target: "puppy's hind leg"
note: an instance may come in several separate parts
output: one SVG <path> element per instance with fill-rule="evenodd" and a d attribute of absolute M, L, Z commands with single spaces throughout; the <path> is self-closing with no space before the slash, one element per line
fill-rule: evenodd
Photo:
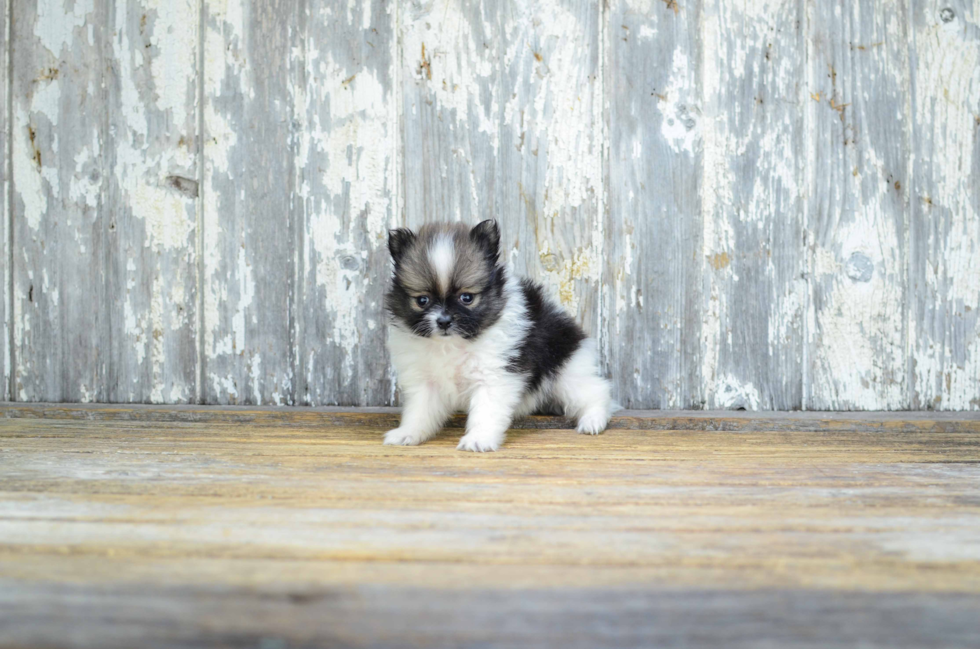
<path fill-rule="evenodd" d="M 597 434 L 605 430 L 614 408 L 609 380 L 599 376 L 594 341 L 588 338 L 568 361 L 556 379 L 553 390 L 555 395 L 564 406 L 566 415 L 576 420 L 577 424 L 576 428 L 579 433 Z"/>

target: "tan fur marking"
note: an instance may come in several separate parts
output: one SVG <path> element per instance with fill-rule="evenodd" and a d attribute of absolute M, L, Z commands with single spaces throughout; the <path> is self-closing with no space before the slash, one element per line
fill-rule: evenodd
<path fill-rule="evenodd" d="M 486 265 L 483 259 L 483 251 L 469 237 L 470 228 L 463 224 L 458 223 L 446 224 L 425 224 L 420 230 L 415 243 L 406 251 L 402 260 L 401 278 L 403 286 L 413 295 L 429 294 L 446 297 L 448 293 L 479 292 L 479 288 L 460 288 L 464 287 L 483 287 L 488 279 Z M 439 240 L 444 237 L 452 241 L 453 261 L 448 286 L 439 286 L 440 274 L 433 261 L 434 248 L 444 245 Z"/>

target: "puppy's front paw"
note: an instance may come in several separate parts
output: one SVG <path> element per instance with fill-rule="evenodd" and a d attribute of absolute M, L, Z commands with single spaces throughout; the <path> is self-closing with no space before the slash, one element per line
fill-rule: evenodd
<path fill-rule="evenodd" d="M 482 452 L 495 451 L 499 449 L 503 441 L 503 436 L 485 433 L 478 431 L 472 431 L 462 437 L 457 447 L 457 450 L 476 452 Z"/>
<path fill-rule="evenodd" d="M 424 441 L 421 435 L 413 431 L 403 428 L 397 428 L 387 432 L 384 439 L 384 445 L 393 445 L 412 446 L 417 445 Z"/>
<path fill-rule="evenodd" d="M 609 416 L 603 411 L 594 411 L 592 412 L 587 412 L 579 418 L 576 429 L 579 433 L 596 435 L 602 432 L 606 427 L 609 421 Z"/>

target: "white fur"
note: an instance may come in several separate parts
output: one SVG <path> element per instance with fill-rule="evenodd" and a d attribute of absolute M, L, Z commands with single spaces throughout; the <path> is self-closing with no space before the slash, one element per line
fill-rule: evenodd
<path fill-rule="evenodd" d="M 457 448 L 470 451 L 494 451 L 499 448 L 514 417 L 529 414 L 548 399 L 562 403 L 568 416 L 576 418 L 578 432 L 597 434 L 607 426 L 613 408 L 608 381 L 598 374 L 594 340 L 586 339 L 557 375 L 531 393 L 525 391 L 526 378 L 507 369 L 508 362 L 522 342 L 530 325 L 524 296 L 516 279 L 510 276 L 504 289 L 507 300 L 499 320 L 471 341 L 455 335 L 420 337 L 393 323 L 390 330 L 390 352 L 405 402 L 400 427 L 386 433 L 384 444 L 417 445 L 429 439 L 438 432 L 452 411 L 464 410 L 468 413 L 466 431 Z"/>
<path fill-rule="evenodd" d="M 455 261 L 455 249 L 453 241 L 450 235 L 441 235 L 431 244 L 428 254 L 430 262 L 436 274 L 436 280 L 441 293 L 445 293 L 449 287 Z"/>

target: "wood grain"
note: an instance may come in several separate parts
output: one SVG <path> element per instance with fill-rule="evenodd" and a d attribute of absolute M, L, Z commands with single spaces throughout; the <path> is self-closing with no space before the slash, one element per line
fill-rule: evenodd
<path fill-rule="evenodd" d="M 569 311 L 591 336 L 603 336 L 599 303 L 601 297 L 604 247 L 602 207 L 602 153 L 601 4 L 588 0 L 544 0 L 533 2 L 501 2 L 498 13 L 500 58 L 497 62 L 500 104 L 495 120 L 499 123 L 496 176 L 497 208 L 494 216 L 501 224 L 504 256 L 516 273 L 538 279 L 553 298 Z"/>
<path fill-rule="evenodd" d="M 3 398 L 26 401 L 390 406 L 398 402 L 389 362 L 381 301 L 388 272 L 384 233 L 391 225 L 498 218 L 505 256 L 516 272 L 536 278 L 598 339 L 602 366 L 627 408 L 659 408 L 980 411 L 980 181 L 980 36 L 972 2 L 915 0 L 806 3 L 802 0 L 609 0 L 479 0 L 254 2 L 250 0 L 4 1 L 0 7 L 0 122 L 2 231 L 0 235 Z"/>
<path fill-rule="evenodd" d="M 615 383 L 615 395 L 624 406 L 679 409 L 704 407 L 704 391 L 701 362 L 702 268 L 702 123 L 700 4 L 656 1 L 638 2 L 619 0 L 610 4 L 606 25 L 605 102 L 608 109 L 608 206 L 603 236 L 606 241 L 604 281 L 603 354 Z"/>
<path fill-rule="evenodd" d="M 701 120 L 704 145 L 704 284 L 702 326 L 702 382 L 708 408 L 799 410 L 803 405 L 803 351 L 807 302 L 806 261 L 803 232 L 806 151 L 804 133 L 806 60 L 804 3 L 797 0 L 773 3 L 717 0 L 702 5 L 704 115 Z"/>
<path fill-rule="evenodd" d="M 612 430 L 595 438 L 560 429 L 514 430 L 500 453 L 477 455 L 455 452 L 456 430 L 417 448 L 381 446 L 384 428 L 340 424 L 299 427 L 272 422 L 171 422 L 0 418 L 4 467 L 0 483 L 0 646 L 121 646 L 140 636 L 142 646 L 225 644 L 253 646 L 268 637 L 286 646 L 488 645 L 493 646 L 754 646 L 768 642 L 782 646 L 968 646 L 979 637 L 975 618 L 980 609 L 980 503 L 976 497 L 980 448 L 976 432 L 906 427 L 815 432 L 794 430 L 793 417 L 782 416 L 787 427 L 766 432 L 705 430 Z M 177 411 L 181 408 L 128 407 L 128 411 Z"/>
<path fill-rule="evenodd" d="M 646 430 L 739 431 L 769 431 L 778 430 L 800 432 L 848 431 L 863 432 L 980 432 L 980 413 L 936 412 L 764 412 L 760 413 L 732 411 L 655 411 L 623 410 L 614 415 L 609 425 L 612 429 Z M 44 404 L 0 403 L 0 417 L 9 418 L 152 422 L 160 423 L 245 424 L 297 427 L 368 427 L 387 429 L 397 425 L 399 409 L 388 407 L 362 408 L 328 407 L 177 406 L 81 404 Z M 515 421 L 512 426 L 517 429 L 552 429 L 573 428 L 571 420 L 556 416 L 532 416 Z M 465 415 L 456 413 L 445 425 L 451 428 L 464 428 Z"/>
<path fill-rule="evenodd" d="M 496 214 L 499 197 L 496 156 L 499 144 L 499 105 L 498 61 L 502 53 L 497 2 L 490 0 L 464 3 L 453 0 L 425 0 L 399 3 L 399 33 L 400 125 L 402 152 L 401 184 L 404 195 L 404 214 L 399 215 L 399 222 L 413 228 L 432 221 L 462 221 L 473 224 Z"/>
<path fill-rule="evenodd" d="M 0 4 L 0 322 L 2 326 L 0 344 L 0 363 L 2 367 L 0 394 L 7 400 L 12 400 L 11 391 L 11 359 L 12 337 L 11 307 L 12 291 L 12 264 L 10 194 L 10 136 L 11 132 L 10 121 L 11 114 L 9 102 L 12 96 L 10 92 L 10 45 L 8 37 L 10 0 L 3 0 Z"/>
<path fill-rule="evenodd" d="M 904 0 L 884 2 L 825 2 L 809 5 L 808 114 L 810 148 L 807 227 L 811 278 L 805 404 L 810 409 L 898 409 L 909 408 L 907 306 L 910 115 L 908 48 L 908 3 Z"/>
<path fill-rule="evenodd" d="M 108 402 L 180 403 L 197 400 L 198 227 L 199 165 L 198 111 L 199 3 L 194 0 L 178 0 L 161 4 L 152 0 L 131 2 L 106 3 L 112 33 L 106 44 L 104 93 L 106 111 L 101 160 L 105 174 L 105 193 L 100 210 L 105 220 L 105 303 L 100 305 L 107 330 L 100 357 L 104 365 L 104 398 Z"/>
<path fill-rule="evenodd" d="M 910 289 L 913 294 L 910 316 L 912 407 L 951 410 L 980 409 L 980 246 L 980 109 L 980 13 L 973 2 L 912 2 L 913 55 L 912 74 L 914 137 L 912 145 L 914 170 L 910 199 Z"/>
<path fill-rule="evenodd" d="M 205 587 L 142 591 L 137 587 L 5 586 L 0 598 L 11 617 L 4 629 L 9 647 L 35 643 L 62 647 L 64 628 L 74 629 L 72 647 L 270 646 L 328 647 L 431 647 L 436 646 L 622 648 L 645 646 L 725 647 L 752 648 L 764 640 L 783 647 L 855 646 L 911 649 L 926 646 L 973 648 L 979 639 L 969 619 L 976 614 L 979 599 L 973 595 L 833 593 L 803 590 L 769 590 L 732 594 L 710 590 L 604 591 L 589 588 L 554 590 L 500 588 L 465 593 L 390 587 L 342 587 L 289 590 L 233 591 Z M 181 602 L 179 623 L 173 616 L 174 602 Z"/>
<path fill-rule="evenodd" d="M 375 405 L 392 403 L 393 381 L 387 368 L 386 331 L 382 302 L 390 264 L 386 245 L 387 229 L 394 224 L 396 189 L 396 146 L 395 57 L 396 53 L 395 4 L 377 0 L 355 3 L 352 8 L 342 9 L 334 2 L 313 0 L 301 8 L 301 72 L 295 92 L 298 123 L 296 161 L 300 242 L 298 246 L 297 319 L 295 324 L 296 403 L 309 404 Z"/>
<path fill-rule="evenodd" d="M 297 62 L 292 54 L 297 43 L 298 5 L 291 1 L 207 0 L 204 5 L 204 158 L 202 255 L 203 325 L 201 368 L 203 401 L 210 403 L 293 403 L 295 396 L 294 362 L 297 351 L 293 335 L 296 314 L 294 257 L 296 246 L 295 164 L 298 146 L 293 126 L 297 108 L 294 96 Z"/>
<path fill-rule="evenodd" d="M 109 172 L 104 154 L 108 109 L 103 88 L 110 26 L 114 23 L 105 2 L 80 2 L 67 9 L 62 3 L 13 0 L 11 43 L 13 58 L 11 139 L 12 143 L 11 176 L 13 304 L 12 397 L 23 401 L 104 401 L 109 397 L 105 380 L 110 328 L 105 311 L 107 258 L 111 249 L 108 208 Z"/>

